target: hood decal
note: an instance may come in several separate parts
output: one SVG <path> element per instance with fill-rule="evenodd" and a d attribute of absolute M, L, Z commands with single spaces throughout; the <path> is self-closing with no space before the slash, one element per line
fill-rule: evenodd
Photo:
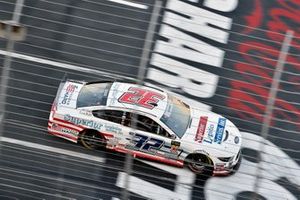
<path fill-rule="evenodd" d="M 200 143 L 202 142 L 203 136 L 205 132 L 206 127 L 208 119 L 208 117 L 206 116 L 202 117 L 204 116 L 201 116 L 199 121 L 198 128 L 196 133 L 195 140 L 196 141 Z"/>
<path fill-rule="evenodd" d="M 214 139 L 214 143 L 215 142 L 219 144 L 221 144 L 222 140 L 225 127 L 226 121 L 226 119 L 224 118 L 219 118 L 218 123 L 218 124 L 216 132 Z"/>

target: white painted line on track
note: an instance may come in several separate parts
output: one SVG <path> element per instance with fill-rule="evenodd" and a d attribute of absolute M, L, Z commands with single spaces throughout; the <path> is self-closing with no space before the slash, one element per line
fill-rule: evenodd
<path fill-rule="evenodd" d="M 39 144 L 25 141 L 20 140 L 11 138 L 4 137 L 0 137 L 0 141 L 3 142 L 11 143 L 23 146 L 41 150 L 56 153 L 66 155 L 79 158 L 93 161 L 98 162 L 104 163 L 105 162 L 105 158 L 90 155 L 76 152 L 59 148 Z"/>
<path fill-rule="evenodd" d="M 141 4 L 130 1 L 124 0 L 107 0 L 115 3 L 117 3 L 133 7 L 141 9 L 148 9 L 148 6 Z"/>
<path fill-rule="evenodd" d="M 112 75 L 116 77 L 130 79 L 130 78 L 125 76 L 113 74 L 111 73 L 103 72 L 99 70 L 91 69 L 78 66 L 70 64 L 53 61 L 41 58 L 35 57 L 17 53 L 9 52 L 2 50 L 0 50 L 0 55 L 8 56 L 12 56 L 11 57 L 25 60 L 49 65 L 72 70 L 89 73 L 102 75 L 104 76 L 111 77 Z"/>

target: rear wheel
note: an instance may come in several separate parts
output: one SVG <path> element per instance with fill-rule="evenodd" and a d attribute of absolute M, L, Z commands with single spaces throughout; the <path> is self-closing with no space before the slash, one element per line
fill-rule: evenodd
<path fill-rule="evenodd" d="M 203 174 L 212 175 L 213 171 L 213 164 L 210 158 L 209 159 L 206 155 L 200 154 L 191 154 L 191 155 L 187 157 L 186 161 L 188 168 L 192 171 L 197 174 Z"/>
<path fill-rule="evenodd" d="M 88 149 L 94 149 L 105 148 L 106 146 L 106 140 L 98 131 L 92 130 L 85 130 L 80 134 L 79 139 L 80 143 L 85 147 Z"/>

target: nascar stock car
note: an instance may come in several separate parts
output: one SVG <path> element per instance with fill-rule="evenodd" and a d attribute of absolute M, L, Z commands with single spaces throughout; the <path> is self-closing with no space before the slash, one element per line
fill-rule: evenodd
<path fill-rule="evenodd" d="M 48 132 L 56 136 L 61 137 L 76 143 L 80 143 L 87 148 L 94 149 L 104 147 L 118 152 L 129 153 L 136 157 L 149 159 L 181 167 L 186 166 L 196 173 L 209 173 L 215 175 L 225 175 L 233 171 L 234 167 L 239 163 L 241 144 L 241 136 L 239 131 L 231 121 L 213 112 L 199 110 L 167 92 L 158 88 L 120 82 L 86 82 L 71 80 L 66 80 L 61 83 L 51 109 L 48 125 Z"/>

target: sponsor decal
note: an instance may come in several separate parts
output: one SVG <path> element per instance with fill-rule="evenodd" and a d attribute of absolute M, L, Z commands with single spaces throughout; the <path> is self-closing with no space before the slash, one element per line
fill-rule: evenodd
<path fill-rule="evenodd" d="M 83 115 L 90 116 L 92 116 L 92 112 L 88 110 L 79 110 L 79 113 Z"/>
<path fill-rule="evenodd" d="M 199 122 L 197 132 L 195 137 L 195 141 L 199 142 L 200 144 L 202 141 L 203 137 L 207 123 L 208 119 L 208 117 L 206 116 L 202 117 L 201 115 Z"/>
<path fill-rule="evenodd" d="M 68 105 L 70 105 L 71 100 L 74 93 L 74 92 L 78 87 L 77 85 L 69 84 L 66 89 L 65 92 L 64 96 L 63 94 L 63 100 L 62 98 L 61 104 Z"/>
<path fill-rule="evenodd" d="M 221 144 L 224 131 L 226 122 L 226 119 L 224 118 L 219 118 L 218 124 L 216 132 L 214 139 L 214 143 L 215 142 L 219 144 Z"/>
<path fill-rule="evenodd" d="M 139 106 L 149 109 L 152 109 L 156 106 L 159 101 L 159 100 L 163 100 L 166 97 L 163 95 L 153 91 L 140 88 L 132 87 L 130 87 L 127 92 L 123 93 L 118 100 L 121 103 L 133 104 Z"/>
<path fill-rule="evenodd" d="M 61 132 L 66 134 L 70 134 L 76 136 L 77 136 L 79 132 L 75 130 L 61 126 L 58 124 L 56 124 L 54 123 L 51 128 L 52 130 Z"/>
<path fill-rule="evenodd" d="M 180 142 L 178 141 L 171 141 L 171 147 L 170 152 L 174 154 L 177 154 L 178 149 L 180 146 Z"/>
<path fill-rule="evenodd" d="M 64 118 L 64 120 L 72 123 L 77 125 L 81 125 L 86 126 L 92 128 L 96 130 L 100 130 L 103 125 L 103 124 L 96 122 L 92 120 L 88 120 L 75 117 L 73 117 L 70 115 L 65 115 Z"/>
<path fill-rule="evenodd" d="M 117 134 L 121 134 L 122 133 L 122 129 L 119 127 L 105 124 L 104 127 L 107 132 L 116 133 Z"/>
<path fill-rule="evenodd" d="M 214 134 L 214 125 L 212 124 L 210 124 L 208 130 L 207 129 L 208 133 L 206 138 L 204 138 L 204 142 L 211 143 L 213 142 Z"/>

